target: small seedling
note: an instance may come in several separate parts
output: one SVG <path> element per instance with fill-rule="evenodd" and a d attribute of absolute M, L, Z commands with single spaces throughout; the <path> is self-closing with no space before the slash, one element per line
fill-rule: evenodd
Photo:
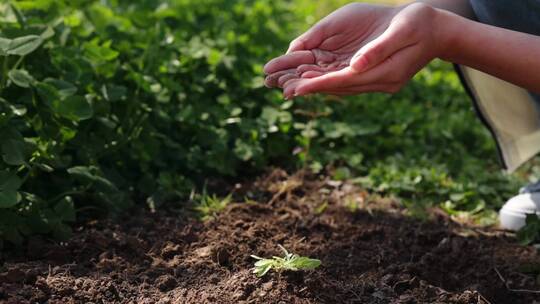
<path fill-rule="evenodd" d="M 358 203 L 355 198 L 354 196 L 347 196 L 344 203 L 346 208 L 352 213 L 354 213 L 358 211 L 359 207 Z"/>
<path fill-rule="evenodd" d="M 214 217 L 227 207 L 226 206 L 232 202 L 232 196 L 231 194 L 223 198 L 220 198 L 215 195 L 210 196 L 205 193 L 203 193 L 197 205 L 194 209 L 198 212 L 202 220 L 205 221 L 210 219 Z"/>
<path fill-rule="evenodd" d="M 328 206 L 328 202 L 326 201 L 324 202 L 316 208 L 315 209 L 314 211 L 316 215 L 320 215 L 320 214 L 324 213 Z"/>
<path fill-rule="evenodd" d="M 312 259 L 307 257 L 303 257 L 295 254 L 289 253 L 282 245 L 278 245 L 284 253 L 284 257 L 280 257 L 274 256 L 271 259 L 263 258 L 253 255 L 250 256 L 258 260 L 254 265 L 253 272 L 257 277 L 261 277 L 265 275 L 268 271 L 272 269 L 279 272 L 286 270 L 296 271 L 305 270 L 312 270 L 317 268 L 321 265 L 321 261 L 317 259 Z"/>

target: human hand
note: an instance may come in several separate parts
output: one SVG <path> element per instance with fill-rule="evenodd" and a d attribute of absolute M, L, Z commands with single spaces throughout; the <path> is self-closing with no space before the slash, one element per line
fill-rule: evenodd
<path fill-rule="evenodd" d="M 437 10 L 427 5 L 418 3 L 395 8 L 355 3 L 343 7 L 322 20 L 304 34 L 292 42 L 287 54 L 271 60 L 265 67 L 265 72 L 268 76 L 265 83 L 270 87 L 283 87 L 285 99 L 315 93 L 324 93 L 338 95 L 350 95 L 368 92 L 396 92 L 408 82 L 411 77 L 430 61 L 442 52 L 444 37 L 438 34 L 440 26 L 437 19 Z"/>

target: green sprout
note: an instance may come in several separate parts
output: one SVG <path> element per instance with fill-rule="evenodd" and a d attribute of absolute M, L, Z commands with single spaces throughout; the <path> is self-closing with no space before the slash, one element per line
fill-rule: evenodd
<path fill-rule="evenodd" d="M 203 193 L 197 205 L 194 209 L 198 212 L 200 216 L 203 221 L 209 220 L 215 217 L 229 205 L 232 201 L 232 194 L 230 194 L 224 198 L 220 198 L 215 195 L 210 196 L 205 193 Z"/>
<path fill-rule="evenodd" d="M 281 257 L 273 256 L 271 259 L 263 258 L 253 255 L 250 256 L 258 260 L 254 265 L 253 272 L 257 277 L 261 277 L 265 275 L 269 270 L 273 269 L 278 272 L 286 270 L 296 271 L 305 270 L 312 270 L 317 268 L 321 265 L 321 261 L 317 259 L 312 259 L 307 257 L 303 257 L 295 254 L 289 253 L 282 245 L 278 245 L 283 252 L 285 256 Z"/>

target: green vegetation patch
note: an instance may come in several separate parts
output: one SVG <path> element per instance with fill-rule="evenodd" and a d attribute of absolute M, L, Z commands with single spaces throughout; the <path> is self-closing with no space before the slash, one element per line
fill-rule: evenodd
<path fill-rule="evenodd" d="M 307 167 L 316 172 L 336 171 L 335 179 L 353 178 L 370 191 L 397 197 L 413 211 L 431 206 L 441 206 L 453 216 L 471 215 L 474 220 L 486 223 L 492 221 L 495 209 L 516 190 L 521 180 L 501 174 L 492 139 L 474 115 L 468 99 L 449 65 L 437 61 L 422 72 L 400 93 L 394 96 L 371 94 L 348 98 L 314 97 L 285 102 L 279 93 L 263 87 L 262 65 L 270 58 L 284 52 L 289 41 L 323 13 L 313 3 L 306 6 L 304 2 L 248 0 L 88 1 L 4 1 L 0 7 L 0 239 L 18 243 L 32 234 L 44 234 L 62 238 L 69 236 L 71 222 L 77 218 L 121 212 L 136 202 L 147 202 L 157 208 L 167 202 L 185 201 L 194 188 L 200 189 L 207 178 L 233 179 L 240 176 L 254 176 L 270 165 L 294 170 Z M 203 214 L 215 214 L 214 208 L 202 204 Z"/>

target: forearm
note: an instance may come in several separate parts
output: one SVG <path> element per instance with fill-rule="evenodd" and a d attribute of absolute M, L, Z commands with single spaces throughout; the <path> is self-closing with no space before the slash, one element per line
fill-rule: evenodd
<path fill-rule="evenodd" d="M 443 41 L 439 57 L 444 60 L 471 67 L 535 92 L 540 92 L 540 36 L 536 36 L 492 26 L 480 23 L 463 18 L 454 14 L 439 10 L 437 19 L 436 34 Z"/>
<path fill-rule="evenodd" d="M 472 19 L 475 17 L 474 12 L 470 4 L 469 0 L 419 0 L 418 2 L 427 4 L 435 8 L 448 11 L 467 18 Z"/>

